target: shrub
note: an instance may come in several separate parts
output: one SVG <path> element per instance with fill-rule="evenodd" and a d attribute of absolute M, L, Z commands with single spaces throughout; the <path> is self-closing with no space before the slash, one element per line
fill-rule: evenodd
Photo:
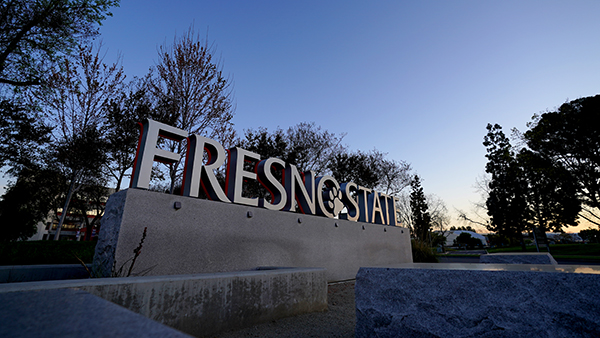
<path fill-rule="evenodd" d="M 0 242 L 0 265 L 28 265 L 51 264 L 79 264 L 80 262 L 76 257 L 78 257 L 86 263 L 91 263 L 93 259 L 95 247 L 97 243 L 96 241 L 77 242 L 75 241 L 19 241 L 17 242 Z"/>
<path fill-rule="evenodd" d="M 432 248 L 425 243 L 421 241 L 417 240 L 411 240 L 412 254 L 414 263 L 435 263 L 439 262 L 437 257 Z"/>

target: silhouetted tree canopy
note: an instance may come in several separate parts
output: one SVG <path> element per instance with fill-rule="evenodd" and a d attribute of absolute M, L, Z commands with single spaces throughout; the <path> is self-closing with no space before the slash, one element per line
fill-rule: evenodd
<path fill-rule="evenodd" d="M 419 176 L 415 175 L 412 181 L 411 186 L 410 203 L 413 222 L 413 234 L 415 238 L 421 241 L 427 241 L 429 238 L 429 232 L 431 229 L 431 218 L 428 209 L 427 201 L 421 185 Z"/>
<path fill-rule="evenodd" d="M 49 74 L 58 61 L 72 53 L 79 44 L 98 34 L 97 26 L 108 16 L 112 16 L 108 9 L 114 6 L 118 6 L 120 0 L 4 0 L 0 5 L 0 83 L 16 86 L 27 86 L 41 84 Z"/>
<path fill-rule="evenodd" d="M 527 229 L 528 214 L 526 196 L 527 192 L 522 170 L 518 163 L 514 152 L 508 139 L 503 132 L 501 126 L 488 124 L 487 128 L 488 132 L 483 143 L 487 150 L 486 159 L 487 157 L 486 172 L 492 176 L 489 183 L 489 194 L 486 201 L 487 211 L 490 218 L 489 230 L 506 237 L 520 239 L 524 251 L 525 246 L 521 233 Z"/>
<path fill-rule="evenodd" d="M 0 240 L 5 241 L 24 240 L 32 236 L 36 233 L 36 225 L 40 222 L 45 220 L 50 211 L 57 208 L 65 191 L 67 183 L 65 178 L 59 171 L 55 170 L 51 167 L 44 168 L 34 167 L 27 167 L 20 171 L 16 182 L 9 184 L 6 191 L 0 201 Z"/>
<path fill-rule="evenodd" d="M 541 115 L 535 115 L 529 129 L 524 135 L 528 147 L 541 158 L 558 171 L 566 170 L 573 180 L 578 193 L 585 206 L 596 209 L 600 207 L 600 129 L 597 124 L 600 119 L 600 95 L 570 101 L 560 106 L 557 111 L 547 112 Z M 600 217 L 592 213 L 588 220 L 598 225 L 600 224 Z M 569 177 L 565 174 L 562 180 L 566 181 Z"/>

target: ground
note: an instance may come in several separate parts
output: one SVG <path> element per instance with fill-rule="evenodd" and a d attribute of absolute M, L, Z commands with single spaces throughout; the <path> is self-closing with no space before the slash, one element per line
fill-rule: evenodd
<path fill-rule="evenodd" d="M 324 312 L 316 312 L 282 319 L 266 323 L 235 331 L 226 332 L 216 336 L 220 338 L 261 337 L 354 337 L 355 322 L 356 318 L 355 314 L 354 281 L 341 283 L 330 283 L 328 286 L 328 310 Z"/>

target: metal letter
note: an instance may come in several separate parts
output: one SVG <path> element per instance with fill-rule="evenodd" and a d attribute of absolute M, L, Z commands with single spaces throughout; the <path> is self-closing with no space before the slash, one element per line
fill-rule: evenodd
<path fill-rule="evenodd" d="M 159 136 L 171 139 L 180 142 L 188 136 L 187 132 L 183 130 L 161 123 L 148 119 L 146 119 L 141 126 L 140 136 L 130 184 L 130 188 L 137 188 L 148 189 L 149 185 L 153 162 L 157 161 L 169 164 L 179 162 L 181 155 L 174 153 L 161 149 L 156 148 Z"/>
<path fill-rule="evenodd" d="M 235 147 L 229 150 L 230 153 L 229 158 L 227 180 L 227 195 L 233 203 L 249 205 L 250 206 L 258 206 L 258 198 L 248 198 L 242 196 L 244 178 L 248 179 L 257 180 L 257 173 L 244 170 L 244 164 L 247 158 L 256 162 L 260 161 L 260 155 L 243 149 L 238 147 Z"/>
<path fill-rule="evenodd" d="M 388 200 L 391 196 L 381 193 L 379 193 L 380 203 L 382 211 L 383 219 L 383 224 L 385 225 L 389 225 L 390 220 L 390 216 Z"/>
<path fill-rule="evenodd" d="M 285 187 L 287 195 L 287 199 L 286 204 L 283 210 L 288 211 L 295 211 L 295 204 L 297 202 L 301 212 L 305 214 L 315 214 L 315 191 L 314 172 L 312 171 L 303 172 L 304 180 L 299 173 L 296 167 L 288 163 L 285 172 Z M 296 189 L 300 190 L 301 194 L 296 194 Z"/>
<path fill-rule="evenodd" d="M 358 197 L 358 202 L 360 211 L 359 216 L 359 221 L 364 222 L 370 222 L 368 195 L 372 190 L 361 186 L 359 186 L 358 189 L 359 192 Z"/>
<path fill-rule="evenodd" d="M 389 211 L 389 216 L 388 216 L 390 221 L 389 225 L 396 226 L 398 226 L 397 217 L 397 203 L 399 199 L 400 198 L 393 196 L 388 197 L 390 198 L 392 206 L 389 208 L 388 213 Z"/>
<path fill-rule="evenodd" d="M 198 197 L 200 187 L 202 187 L 209 199 L 225 202 L 230 202 L 223 190 L 217 179 L 214 171 L 223 165 L 226 157 L 224 147 L 214 140 L 194 134 L 188 138 L 188 145 L 187 156 L 184 171 L 183 188 L 182 192 L 183 196 Z M 203 164 L 205 150 L 208 157 L 206 164 Z"/>
<path fill-rule="evenodd" d="M 280 210 L 285 206 L 287 199 L 287 195 L 284 186 L 274 176 L 271 170 L 271 168 L 279 167 L 282 171 L 285 170 L 286 165 L 284 161 L 276 158 L 268 158 L 258 163 L 257 170 L 257 176 L 259 181 L 269 192 L 271 196 L 271 200 L 270 204 L 265 198 L 259 198 L 259 206 L 272 210 Z"/>
<path fill-rule="evenodd" d="M 373 193 L 369 194 L 369 205 L 371 205 L 371 223 L 382 224 L 383 224 L 384 220 L 383 211 L 381 208 L 381 201 L 379 198 L 379 194 L 377 191 L 373 191 Z"/>
<path fill-rule="evenodd" d="M 359 217 L 360 211 L 359 206 L 356 200 L 352 195 L 353 192 L 356 193 L 358 192 L 358 188 L 356 183 L 351 182 L 341 184 L 341 188 L 343 199 L 343 203 L 345 204 L 347 213 L 343 214 L 339 214 L 341 219 L 346 219 L 350 221 L 357 221 Z"/>
<path fill-rule="evenodd" d="M 368 195 L 369 203 L 371 206 L 371 217 L 370 219 L 371 223 L 382 224 L 384 224 L 384 214 L 381 205 L 380 196 L 379 198 L 379 193 L 375 191 Z"/>

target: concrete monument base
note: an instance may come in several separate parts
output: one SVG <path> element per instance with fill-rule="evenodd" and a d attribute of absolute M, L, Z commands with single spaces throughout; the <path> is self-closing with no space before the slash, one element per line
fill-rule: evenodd
<path fill-rule="evenodd" d="M 128 271 L 134 255 L 133 250 L 139 245 L 142 235 L 146 231 L 141 253 L 135 262 L 133 274 L 160 275 L 209 273 L 248 270 L 260 266 L 305 267 L 321 267 L 327 269 L 327 281 L 352 280 L 361 266 L 376 266 L 412 262 L 410 235 L 407 228 L 349 221 L 289 212 L 279 211 L 167 194 L 136 189 L 129 189 L 110 195 L 104 214 L 93 264 L 94 272 L 99 276 L 109 276 L 116 270 Z"/>

